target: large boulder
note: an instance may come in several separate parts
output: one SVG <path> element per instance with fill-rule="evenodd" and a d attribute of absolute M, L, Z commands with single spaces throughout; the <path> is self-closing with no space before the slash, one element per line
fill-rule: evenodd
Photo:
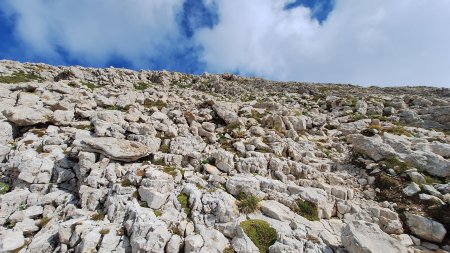
<path fill-rule="evenodd" d="M 441 156 L 431 152 L 415 151 L 410 153 L 405 156 L 404 160 L 412 164 L 418 168 L 422 169 L 426 171 L 430 174 L 441 177 L 446 177 L 450 176 L 450 160 L 445 159 Z"/>
<path fill-rule="evenodd" d="M 350 253 L 392 253 L 407 252 L 407 249 L 397 241 L 381 230 L 377 224 L 370 223 L 363 221 L 353 221 L 347 224 L 342 233 L 341 239 L 344 246 Z"/>
<path fill-rule="evenodd" d="M 138 191 L 140 196 L 142 200 L 147 202 L 148 207 L 155 209 L 159 209 L 167 200 L 170 194 L 174 189 L 174 184 L 172 176 L 169 175 L 161 171 L 154 170 L 147 173 L 148 178 L 144 178 L 142 181 Z"/>
<path fill-rule="evenodd" d="M 251 194 L 256 195 L 260 190 L 260 182 L 254 177 L 250 174 L 238 174 L 228 179 L 226 183 L 226 188 L 229 193 L 235 196 L 241 192 L 243 192 L 247 194 Z"/>
<path fill-rule="evenodd" d="M 38 124 L 43 123 L 47 123 L 52 118 L 53 112 L 50 110 L 43 107 L 16 106 L 18 107 L 10 108 L 4 111 L 3 110 L 3 115 L 11 122 L 18 126 L 29 126 Z"/>
<path fill-rule="evenodd" d="M 135 161 L 139 159 L 148 155 L 149 151 L 148 147 L 142 143 L 109 137 L 99 137 L 95 138 L 88 138 L 82 141 L 83 149 L 84 151 L 100 153 L 114 160 L 117 160 L 127 162 Z"/>
<path fill-rule="evenodd" d="M 284 205 L 274 200 L 265 200 L 260 203 L 261 210 L 266 216 L 282 221 L 288 221 L 292 220 L 295 216 L 295 213 L 291 211 L 291 209 Z"/>
<path fill-rule="evenodd" d="M 447 232 L 444 226 L 438 222 L 432 220 L 428 218 L 416 215 L 410 213 L 406 213 L 406 222 L 408 226 L 412 233 L 423 239 L 438 243 L 442 242 L 442 241 L 445 236 Z"/>
<path fill-rule="evenodd" d="M 42 156 L 32 149 L 28 149 L 18 154 L 10 159 L 10 163 L 11 167 L 17 168 L 19 172 L 18 179 L 30 184 L 46 184 L 50 182 L 53 173 L 54 163 L 52 159 L 46 156 Z"/>
<path fill-rule="evenodd" d="M 397 155 L 396 154 L 395 150 L 389 145 L 383 142 L 382 138 L 377 135 L 373 137 L 367 137 L 360 134 L 348 135 L 348 141 L 353 144 L 353 150 L 358 153 L 365 155 L 376 161 L 379 161 L 387 157 L 393 156 Z"/>
<path fill-rule="evenodd" d="M 127 220 L 124 225 L 128 235 L 130 236 L 129 242 L 132 249 L 131 253 L 144 252 L 155 253 L 164 252 L 164 248 L 171 237 L 171 234 L 168 229 L 166 224 L 162 221 L 158 219 L 150 212 L 146 209 L 138 206 L 134 206 L 130 211 L 129 216 Z"/>
<path fill-rule="evenodd" d="M 6 144 L 13 140 L 16 132 L 16 130 L 14 126 L 8 122 L 0 122 L 0 144 Z"/>
<path fill-rule="evenodd" d="M 212 107 L 219 117 L 225 121 L 227 125 L 228 124 L 235 124 L 239 122 L 239 118 L 237 114 L 233 109 L 231 105 L 226 103 L 220 103 L 216 102 Z"/>
<path fill-rule="evenodd" d="M 223 150 L 219 150 L 212 154 L 212 157 L 215 161 L 215 166 L 220 170 L 224 172 L 229 172 L 234 169 L 234 167 L 233 154 L 227 151 Z"/>
<path fill-rule="evenodd" d="M 202 139 L 200 136 L 192 136 L 184 137 L 180 136 L 172 139 L 170 143 L 170 153 L 175 154 L 182 155 L 186 155 L 190 154 L 194 152 L 201 152 L 205 149 L 206 145 L 206 144 Z"/>
<path fill-rule="evenodd" d="M 222 223 L 231 222 L 239 216 L 239 212 L 237 207 L 235 198 L 226 192 L 222 190 L 217 190 L 210 193 L 203 194 L 201 199 L 204 213 L 208 218 L 208 220 L 214 220 L 218 223 Z"/>
<path fill-rule="evenodd" d="M 8 252 L 13 251 L 23 246 L 25 242 L 25 239 L 23 235 L 22 231 L 4 230 L 5 231 L 0 231 L 0 252 Z"/>

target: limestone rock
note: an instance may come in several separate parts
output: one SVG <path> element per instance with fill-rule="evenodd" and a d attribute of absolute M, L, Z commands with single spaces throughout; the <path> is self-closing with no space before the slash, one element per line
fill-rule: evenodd
<path fill-rule="evenodd" d="M 406 218 L 407 224 L 410 229 L 413 233 L 421 238 L 434 242 L 440 243 L 443 239 L 447 232 L 443 225 L 439 223 L 428 218 L 416 215 L 410 213 L 406 213 Z"/>
<path fill-rule="evenodd" d="M 3 115 L 11 122 L 18 126 L 29 126 L 48 122 L 51 118 L 53 114 L 52 111 L 43 107 L 35 107 L 21 106 L 17 106 L 3 111 Z"/>
<path fill-rule="evenodd" d="M 370 223 L 363 221 L 352 221 L 345 227 L 342 233 L 342 242 L 346 249 L 351 253 L 388 253 L 407 252 L 406 248 L 397 241 L 381 230 L 376 224 Z"/>
<path fill-rule="evenodd" d="M 85 151 L 92 152 L 97 152 L 102 154 L 112 159 L 126 162 L 135 161 L 139 159 L 148 155 L 149 151 L 146 145 L 136 142 L 108 137 L 99 137 L 97 138 L 91 138 L 83 140 L 82 144 Z"/>

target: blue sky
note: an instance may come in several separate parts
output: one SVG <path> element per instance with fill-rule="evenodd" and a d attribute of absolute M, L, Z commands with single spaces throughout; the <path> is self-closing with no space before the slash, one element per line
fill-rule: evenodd
<path fill-rule="evenodd" d="M 450 0 L 427 0 L 357 0 L 154 0 L 2 0 L 0 4 L 0 59 L 47 63 L 55 65 L 77 65 L 99 67 L 115 66 L 136 69 L 162 69 L 199 74 L 205 72 L 229 72 L 278 80 L 348 83 L 363 85 L 430 85 L 450 88 L 450 34 L 445 27 L 450 21 Z"/>

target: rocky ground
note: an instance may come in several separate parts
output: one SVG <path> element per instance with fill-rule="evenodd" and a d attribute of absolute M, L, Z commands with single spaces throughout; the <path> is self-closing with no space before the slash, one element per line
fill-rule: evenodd
<path fill-rule="evenodd" d="M 205 74 L 198 76 L 160 71 L 135 71 L 111 68 L 103 69 L 65 67 L 0 61 L 0 252 L 238 252 L 354 252 L 450 252 L 450 182 L 450 90 L 433 88 L 363 88 L 349 85 L 282 83 L 227 74 L 219 75 Z"/>

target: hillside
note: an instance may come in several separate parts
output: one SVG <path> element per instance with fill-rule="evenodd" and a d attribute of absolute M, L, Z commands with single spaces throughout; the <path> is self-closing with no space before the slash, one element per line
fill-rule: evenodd
<path fill-rule="evenodd" d="M 204 74 L 199 76 L 165 71 L 136 71 L 112 68 L 55 67 L 50 65 L 0 61 L 0 252 L 165 252 L 170 253 L 249 252 L 354 252 L 450 252 L 450 150 L 450 89 L 424 87 L 370 88 L 348 85 L 277 82 L 228 74 Z"/>

